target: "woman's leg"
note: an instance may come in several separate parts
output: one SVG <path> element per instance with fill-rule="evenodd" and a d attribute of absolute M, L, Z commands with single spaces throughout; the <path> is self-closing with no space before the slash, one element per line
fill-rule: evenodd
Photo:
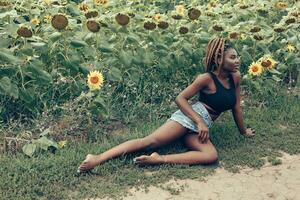
<path fill-rule="evenodd" d="M 170 120 L 157 129 L 150 135 L 140 139 L 136 139 L 130 140 L 108 150 L 101 154 L 95 155 L 88 154 L 85 159 L 79 167 L 80 171 L 85 171 L 91 169 L 100 164 L 110 159 L 129 153 L 138 151 L 144 149 L 151 148 L 155 148 L 160 146 L 165 145 L 182 136 L 187 132 L 187 129 L 180 124 L 172 120 Z"/>
<path fill-rule="evenodd" d="M 177 164 L 205 164 L 212 163 L 216 161 L 218 157 L 216 149 L 210 141 L 209 139 L 207 143 L 201 143 L 198 138 L 198 134 L 186 134 L 184 137 L 184 141 L 186 145 L 189 149 L 190 151 L 183 153 L 178 154 L 160 155 L 156 152 L 152 154 L 149 156 L 142 156 L 138 157 L 135 159 L 137 163 L 142 165 L 149 164 L 160 164 L 164 163 Z"/>

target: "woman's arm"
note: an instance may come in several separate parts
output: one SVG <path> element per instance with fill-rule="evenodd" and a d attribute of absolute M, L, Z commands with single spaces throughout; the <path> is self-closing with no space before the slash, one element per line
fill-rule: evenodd
<path fill-rule="evenodd" d="M 188 102 L 188 100 L 192 97 L 202 89 L 206 87 L 211 80 L 210 75 L 206 73 L 201 75 L 200 75 L 196 78 L 192 84 L 191 84 L 186 88 L 177 96 L 175 101 L 178 106 L 183 113 L 196 123 L 199 131 L 199 139 L 203 142 L 207 141 L 208 137 L 209 137 L 208 133 L 208 129 L 205 123 L 198 113 L 194 111 Z"/>
<path fill-rule="evenodd" d="M 239 72 L 238 72 L 234 74 L 233 77 L 235 83 L 236 89 L 236 104 L 234 108 L 233 107 L 232 112 L 234 119 L 234 120 L 238 128 L 240 133 L 243 135 L 250 136 L 254 136 L 254 132 L 253 130 L 249 128 L 250 129 L 245 128 L 243 119 L 242 110 L 240 104 L 240 82 L 241 76 Z"/>

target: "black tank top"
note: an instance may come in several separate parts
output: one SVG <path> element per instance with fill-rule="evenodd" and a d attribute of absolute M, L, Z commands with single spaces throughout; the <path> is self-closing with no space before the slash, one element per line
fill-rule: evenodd
<path fill-rule="evenodd" d="M 230 74 L 229 78 L 230 88 L 228 89 L 223 86 L 218 79 L 214 73 L 210 72 L 209 73 L 213 80 L 216 87 L 216 92 L 212 94 L 208 94 L 201 91 L 199 93 L 199 101 L 204 103 L 213 109 L 217 112 L 220 113 L 233 108 L 234 107 L 236 103 L 236 99 L 235 86 L 233 78 L 231 74 Z"/>

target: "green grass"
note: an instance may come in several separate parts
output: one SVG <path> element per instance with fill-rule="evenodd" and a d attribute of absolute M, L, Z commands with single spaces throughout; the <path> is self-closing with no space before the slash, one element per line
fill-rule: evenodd
<path fill-rule="evenodd" d="M 279 158 L 282 151 L 292 154 L 300 153 L 299 121 L 300 115 L 299 96 L 285 96 L 278 94 L 278 96 L 266 101 L 268 106 L 261 107 L 248 105 L 243 109 L 246 124 L 256 129 L 257 135 L 252 138 L 245 138 L 239 134 L 232 119 L 230 112 L 223 114 L 210 131 L 211 138 L 219 153 L 219 162 L 213 165 L 200 166 L 166 165 L 146 167 L 142 168 L 134 165 L 132 159 L 138 155 L 152 152 L 141 152 L 121 157 L 110 161 L 95 169 L 95 174 L 76 176 L 76 169 L 87 153 L 96 153 L 101 152 L 121 142 L 146 135 L 165 121 L 165 119 L 155 120 L 143 124 L 136 122 L 135 126 L 131 127 L 128 132 L 123 134 L 100 136 L 97 143 L 70 142 L 67 147 L 55 153 L 57 154 L 45 153 L 33 158 L 28 158 L 22 154 L 12 155 L 0 155 L 0 199 L 80 199 L 90 197 L 103 197 L 108 196 L 116 199 L 126 195 L 126 191 L 132 187 L 145 188 L 150 185 L 157 185 L 175 194 L 179 192 L 171 188 L 160 185 L 171 179 L 184 179 L 188 178 L 197 179 L 213 173 L 216 168 L 222 166 L 231 171 L 237 171 L 244 166 L 259 168 L 264 164 L 266 157 L 273 165 L 280 164 Z M 185 147 L 178 141 L 157 151 L 162 154 L 186 151 Z"/>

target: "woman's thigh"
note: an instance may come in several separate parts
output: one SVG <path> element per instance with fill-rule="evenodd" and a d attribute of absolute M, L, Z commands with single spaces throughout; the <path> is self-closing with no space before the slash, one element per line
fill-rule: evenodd
<path fill-rule="evenodd" d="M 169 120 L 149 135 L 143 139 L 150 140 L 154 147 L 159 147 L 157 146 L 165 145 L 181 137 L 187 133 L 188 129 L 182 126 L 182 125 L 175 121 L 171 120 Z"/>
<path fill-rule="evenodd" d="M 216 149 L 209 139 L 206 143 L 202 143 L 199 141 L 198 134 L 189 132 L 189 133 L 184 136 L 184 141 L 186 146 L 191 150 L 195 151 L 199 151 L 203 152 L 217 155 L 217 153 Z"/>

